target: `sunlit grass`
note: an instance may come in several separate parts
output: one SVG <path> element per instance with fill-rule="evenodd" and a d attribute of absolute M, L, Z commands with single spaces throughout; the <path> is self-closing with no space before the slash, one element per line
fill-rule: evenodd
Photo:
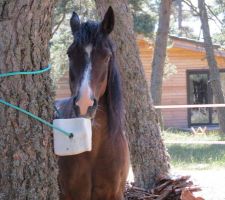
<path fill-rule="evenodd" d="M 199 134 L 195 135 L 190 132 L 174 131 L 173 132 L 169 131 L 163 131 L 162 134 L 163 139 L 167 142 L 182 141 L 216 141 L 223 141 L 224 139 L 224 137 L 217 131 L 206 132 L 206 134 Z"/>
<path fill-rule="evenodd" d="M 185 132 L 173 130 L 174 131 L 163 131 L 162 136 L 168 149 L 168 151 L 171 157 L 171 164 L 173 168 L 187 170 L 204 170 L 221 168 L 225 169 L 225 145 L 221 144 L 183 144 L 185 142 L 195 142 L 202 141 L 200 142 L 209 141 L 223 141 L 224 139 L 218 131 L 212 131 L 205 134 L 199 134 L 195 135 L 190 132 Z M 176 144 L 172 144 L 172 142 L 176 142 Z M 180 141 L 182 144 L 179 144 Z"/>
<path fill-rule="evenodd" d="M 189 132 L 175 131 L 163 131 L 162 135 L 171 158 L 170 165 L 171 163 L 171 172 L 177 174 L 191 175 L 192 179 L 194 183 L 201 186 L 203 190 L 198 196 L 208 197 L 204 199 L 212 200 L 216 199 L 220 200 L 224 199 L 224 194 L 221 189 L 223 185 L 225 166 L 225 145 L 215 141 L 224 141 L 223 137 L 217 131 L 209 132 L 205 135 L 201 134 L 194 135 Z M 200 141 L 204 143 L 205 140 L 205 144 L 198 144 Z M 189 142 L 188 144 L 184 142 Z"/>
<path fill-rule="evenodd" d="M 195 169 L 200 170 L 206 170 L 214 168 L 224 168 L 225 162 L 225 145 L 215 144 L 208 145 L 208 144 L 201 145 L 199 144 L 167 144 L 168 151 L 171 157 L 171 164 L 173 168 L 183 169 L 187 170 L 191 170 Z"/>

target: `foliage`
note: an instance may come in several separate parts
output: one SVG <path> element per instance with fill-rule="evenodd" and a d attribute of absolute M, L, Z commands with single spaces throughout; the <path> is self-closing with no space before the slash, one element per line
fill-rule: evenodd
<path fill-rule="evenodd" d="M 213 14 L 217 17 L 218 17 L 217 21 L 215 22 L 219 23 L 219 26 L 221 26 L 221 32 L 219 33 L 214 34 L 212 38 L 214 43 L 221 44 L 219 45 L 225 46 L 225 4 L 224 0 L 217 0 L 215 1 L 216 3 L 215 5 L 212 9 L 211 7 L 211 12 L 213 12 Z"/>
<path fill-rule="evenodd" d="M 51 54 L 50 61 L 52 65 L 52 74 L 54 82 L 55 84 L 59 78 L 63 75 L 68 67 L 68 58 L 66 53 L 67 51 L 67 49 L 72 42 L 72 37 L 70 29 L 68 28 L 69 26 L 69 18 L 68 20 L 61 24 L 60 28 L 58 30 L 54 35 L 51 41 L 50 56 Z"/>
<path fill-rule="evenodd" d="M 137 33 L 145 35 L 147 37 L 152 37 L 155 27 L 157 14 L 158 10 L 158 5 L 159 3 L 146 0 L 129 0 L 133 17 L 134 25 L 134 29 Z"/>
<path fill-rule="evenodd" d="M 134 26 L 135 32 L 140 33 L 148 37 L 150 37 L 153 33 L 155 25 L 155 21 L 156 21 L 155 17 L 154 17 L 151 15 L 144 13 L 136 13 L 133 15 L 134 19 L 133 17 L 134 22 Z"/>
<path fill-rule="evenodd" d="M 184 37 L 193 39 L 197 39 L 196 35 L 194 33 L 193 27 L 189 26 L 187 22 L 193 17 L 193 12 L 192 14 L 191 10 L 184 9 L 184 4 L 182 0 L 174 0 L 172 6 L 171 18 L 170 27 L 170 34 L 179 36 L 180 37 Z"/>
<path fill-rule="evenodd" d="M 223 28 L 222 30 L 221 28 L 221 33 L 214 34 L 212 40 L 213 38 L 213 42 L 216 44 L 218 44 L 224 47 L 225 47 L 225 28 Z"/>
<path fill-rule="evenodd" d="M 225 26 L 224 22 L 225 24 L 225 1 L 223 0 L 215 0 L 215 6 L 212 8 L 214 13 L 216 14 L 214 15 L 220 15 L 222 16 L 222 20 L 221 21 L 223 22 L 223 26 Z"/>
<path fill-rule="evenodd" d="M 165 58 L 165 65 L 163 73 L 163 80 L 166 80 L 167 79 L 172 75 L 177 73 L 177 69 L 176 65 L 172 64 L 169 59 L 168 56 Z"/>
<path fill-rule="evenodd" d="M 171 33 L 177 35 L 193 39 L 199 40 L 202 33 L 201 28 L 199 28 L 199 33 L 196 34 L 196 29 L 194 33 L 194 31 L 197 27 L 197 25 L 199 21 L 199 11 L 197 7 L 197 1 L 192 0 L 175 0 L 174 3 L 174 7 L 173 11 L 172 18 L 173 23 L 171 27 Z M 206 6 L 210 23 L 210 27 L 212 34 L 213 32 L 212 37 L 213 42 L 218 44 L 223 45 L 225 44 L 225 35 L 224 37 L 225 31 L 225 4 L 224 0 L 206 0 Z M 179 18 L 178 13 L 178 1 L 182 1 L 182 5 L 186 6 L 185 7 L 184 9 L 182 8 L 182 20 L 186 26 L 182 25 L 181 30 L 179 30 L 176 24 L 177 24 Z M 215 27 L 218 29 L 215 33 L 215 30 L 211 30 Z M 191 26 L 191 24 L 195 23 L 196 21 L 196 26 Z"/>

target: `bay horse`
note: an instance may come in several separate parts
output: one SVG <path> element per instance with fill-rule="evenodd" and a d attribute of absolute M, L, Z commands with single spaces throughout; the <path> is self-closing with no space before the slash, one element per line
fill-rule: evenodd
<path fill-rule="evenodd" d="M 64 116 L 86 117 L 92 119 L 92 151 L 70 156 L 63 156 L 59 157 L 59 175 L 58 179 L 60 188 L 60 200 L 122 200 L 129 166 L 129 160 L 128 145 L 122 129 L 122 103 L 120 79 L 115 59 L 115 52 L 112 41 L 110 40 L 109 35 L 112 31 L 114 26 L 114 14 L 113 10 L 110 6 L 104 17 L 103 21 L 99 22 L 88 21 L 81 24 L 77 14 L 73 12 L 70 22 L 72 32 L 74 40 L 68 49 L 69 65 L 69 78 L 70 82 L 71 98 L 63 101 L 56 102 L 56 107 L 59 107 L 64 112 Z"/>

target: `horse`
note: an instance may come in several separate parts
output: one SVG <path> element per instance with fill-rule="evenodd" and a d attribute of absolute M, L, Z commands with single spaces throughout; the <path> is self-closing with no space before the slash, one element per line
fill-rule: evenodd
<path fill-rule="evenodd" d="M 69 82 L 71 93 L 71 97 L 66 100 L 57 102 L 56 105 L 64 112 L 64 116 L 68 117 L 72 116 L 90 118 L 92 122 L 92 151 L 86 152 L 76 155 L 66 156 L 60 156 L 58 161 L 59 167 L 59 174 L 58 178 L 60 191 L 60 200 L 122 200 L 126 182 L 129 166 L 129 153 L 127 140 L 123 132 L 123 126 L 122 119 L 123 112 L 121 86 L 119 72 L 115 58 L 115 49 L 113 43 L 109 37 L 110 33 L 113 31 L 114 23 L 114 14 L 113 10 L 110 6 L 101 22 L 88 21 L 81 23 L 77 14 L 73 12 L 70 22 L 71 29 L 74 39 L 67 52 L 69 59 Z"/>

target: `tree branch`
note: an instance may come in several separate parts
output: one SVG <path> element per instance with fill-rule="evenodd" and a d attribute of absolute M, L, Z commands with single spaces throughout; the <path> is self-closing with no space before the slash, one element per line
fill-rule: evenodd
<path fill-rule="evenodd" d="M 66 16 L 67 11 L 66 7 L 67 9 L 67 5 L 69 1 L 70 0 L 62 0 L 58 2 L 58 7 L 59 7 L 63 10 L 59 13 L 62 13 L 62 18 L 58 21 L 60 22 L 56 23 L 54 30 L 52 32 L 52 36 L 54 35 L 59 28 L 62 23 L 64 20 Z"/>
<path fill-rule="evenodd" d="M 215 17 L 220 24 L 223 25 L 223 23 L 215 14 L 212 10 L 209 5 L 205 4 L 205 5 L 209 11 L 211 15 Z M 216 22 L 215 19 L 211 18 L 214 22 Z"/>
<path fill-rule="evenodd" d="M 52 37 L 54 35 L 59 28 L 63 21 L 64 21 L 66 14 L 67 13 L 63 12 L 63 15 L 61 19 L 58 23 L 54 29 L 52 33 Z"/>
<path fill-rule="evenodd" d="M 189 6 L 196 16 L 199 16 L 199 12 L 196 6 L 194 6 L 190 0 L 183 0 L 184 3 Z"/>

